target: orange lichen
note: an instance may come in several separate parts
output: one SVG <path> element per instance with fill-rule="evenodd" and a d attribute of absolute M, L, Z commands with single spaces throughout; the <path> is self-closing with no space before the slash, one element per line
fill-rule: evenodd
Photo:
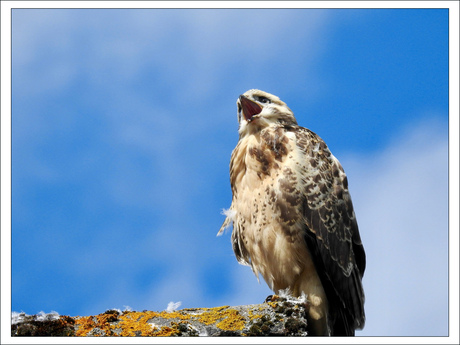
<path fill-rule="evenodd" d="M 159 314 L 151 311 L 145 312 L 131 312 L 124 314 L 120 316 L 120 322 L 113 326 L 114 329 L 121 329 L 120 336 L 153 336 L 156 330 L 157 330 L 152 324 L 147 322 L 149 320 Z"/>
<path fill-rule="evenodd" d="M 242 317 L 238 311 L 227 306 L 220 307 L 193 309 L 197 311 L 196 315 L 182 311 L 166 312 L 167 311 L 157 312 L 150 311 L 138 312 L 134 311 L 121 314 L 111 311 L 95 316 L 81 317 L 77 318 L 76 323 L 77 327 L 76 336 L 86 336 L 90 335 L 97 336 L 103 335 L 108 336 L 169 336 L 178 335 L 189 332 L 194 333 L 187 327 L 189 320 L 194 319 L 206 325 L 216 324 L 216 327 L 226 331 L 240 331 L 245 327 L 246 319 Z M 156 326 L 151 320 L 155 318 L 164 319 L 174 319 L 180 322 L 173 322 L 168 326 Z"/>
<path fill-rule="evenodd" d="M 207 325 L 213 324 L 219 321 L 216 325 L 219 328 L 225 330 L 232 331 L 243 330 L 245 323 L 245 319 L 240 315 L 238 311 L 234 309 L 230 309 L 229 306 L 221 306 L 223 307 L 209 308 L 202 308 L 205 312 L 200 315 L 197 315 L 197 319 L 201 322 Z"/>
<path fill-rule="evenodd" d="M 175 312 L 171 312 L 161 311 L 163 312 L 156 313 L 158 317 L 169 319 L 174 318 L 178 318 L 182 320 L 186 320 L 190 319 L 190 315 L 174 311 Z"/>
<path fill-rule="evenodd" d="M 75 320 L 75 325 L 78 327 L 76 332 L 76 336 L 86 336 L 88 332 L 92 330 L 95 326 L 95 323 L 92 316 L 88 316 L 86 317 L 80 317 Z"/>
<path fill-rule="evenodd" d="M 275 308 L 279 305 L 275 302 L 267 302 L 267 304 L 274 308 Z"/>
<path fill-rule="evenodd" d="M 244 328 L 245 324 L 245 320 L 240 314 L 237 310 L 231 309 L 224 312 L 225 316 L 225 319 L 216 324 L 217 327 L 226 330 L 230 331 L 241 330 Z"/>
<path fill-rule="evenodd" d="M 126 312 L 122 314 L 108 312 L 95 316 L 81 317 L 76 320 L 76 324 L 78 328 L 76 332 L 76 336 L 87 336 L 90 334 L 96 336 L 102 335 L 111 336 L 169 336 L 174 335 L 180 332 L 177 327 L 170 327 L 164 326 L 159 329 L 148 321 L 156 317 L 164 319 L 175 319 L 186 320 L 190 319 L 190 315 L 178 312 L 155 312 L 151 311 L 139 312 Z"/>
<path fill-rule="evenodd" d="M 249 318 L 251 321 L 257 318 L 260 318 L 264 315 L 262 314 L 257 314 L 255 313 L 251 310 L 249 310 L 248 313 Z M 263 308 L 259 308 L 260 311 Z"/>
<path fill-rule="evenodd" d="M 153 336 L 173 336 L 178 334 L 179 333 L 178 329 L 173 327 L 173 328 L 165 326 L 162 326 L 160 330 L 154 333 Z"/>

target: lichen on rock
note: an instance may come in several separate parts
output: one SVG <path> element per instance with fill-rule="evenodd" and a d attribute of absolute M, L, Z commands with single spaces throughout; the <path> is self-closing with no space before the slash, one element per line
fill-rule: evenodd
<path fill-rule="evenodd" d="M 261 304 L 238 306 L 224 306 L 212 308 L 191 308 L 179 310 L 158 312 L 152 311 L 130 311 L 108 310 L 101 314 L 92 316 L 59 316 L 49 319 L 38 320 L 35 316 L 24 317 L 20 320 L 12 324 L 12 336 L 155 336 L 280 336 L 307 336 L 307 326 L 305 315 L 307 306 L 304 299 L 289 298 L 276 296 L 270 302 Z"/>

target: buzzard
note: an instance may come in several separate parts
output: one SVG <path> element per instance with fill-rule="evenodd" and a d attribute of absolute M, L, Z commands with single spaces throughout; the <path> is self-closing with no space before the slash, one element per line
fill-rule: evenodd
<path fill-rule="evenodd" d="M 276 96 L 262 91 L 253 89 L 241 95 L 237 101 L 239 128 L 239 141 L 231 156 L 230 167 L 230 178 L 232 194 L 232 206 L 225 212 L 226 218 L 219 232 L 233 224 L 232 239 L 233 250 L 239 263 L 250 266 L 257 277 L 261 274 L 268 285 L 276 293 L 287 288 L 295 296 L 306 295 L 310 307 L 307 317 L 310 335 L 354 336 L 355 329 L 362 329 L 365 323 L 364 302 L 362 279 L 365 268 L 365 254 L 361 240 L 344 170 L 322 139 L 312 131 L 298 125 L 293 113 L 287 105 Z"/>

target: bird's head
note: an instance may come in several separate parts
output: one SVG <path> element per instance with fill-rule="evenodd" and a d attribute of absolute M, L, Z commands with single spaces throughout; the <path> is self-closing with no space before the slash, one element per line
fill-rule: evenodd
<path fill-rule="evenodd" d="M 243 135 L 259 131 L 271 125 L 296 125 L 297 123 L 293 113 L 285 103 L 276 96 L 260 90 L 253 89 L 246 92 L 239 97 L 237 101 L 239 128 L 240 135 Z"/>

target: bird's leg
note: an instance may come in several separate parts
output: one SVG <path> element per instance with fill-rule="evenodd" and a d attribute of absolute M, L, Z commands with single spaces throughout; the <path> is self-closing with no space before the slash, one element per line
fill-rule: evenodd
<path fill-rule="evenodd" d="M 299 297 L 303 292 L 306 296 L 306 316 L 308 327 L 309 335 L 325 336 L 329 335 L 327 316 L 328 310 L 328 301 L 320 280 L 315 271 L 310 271 L 306 270 L 303 271 L 293 288 L 293 295 Z"/>
<path fill-rule="evenodd" d="M 307 311 L 306 317 L 307 319 L 307 327 L 309 335 L 320 336 L 328 336 L 329 334 L 327 318 L 327 308 L 324 307 L 328 302 L 322 301 L 320 297 L 313 295 L 307 297 L 306 309 Z"/>

